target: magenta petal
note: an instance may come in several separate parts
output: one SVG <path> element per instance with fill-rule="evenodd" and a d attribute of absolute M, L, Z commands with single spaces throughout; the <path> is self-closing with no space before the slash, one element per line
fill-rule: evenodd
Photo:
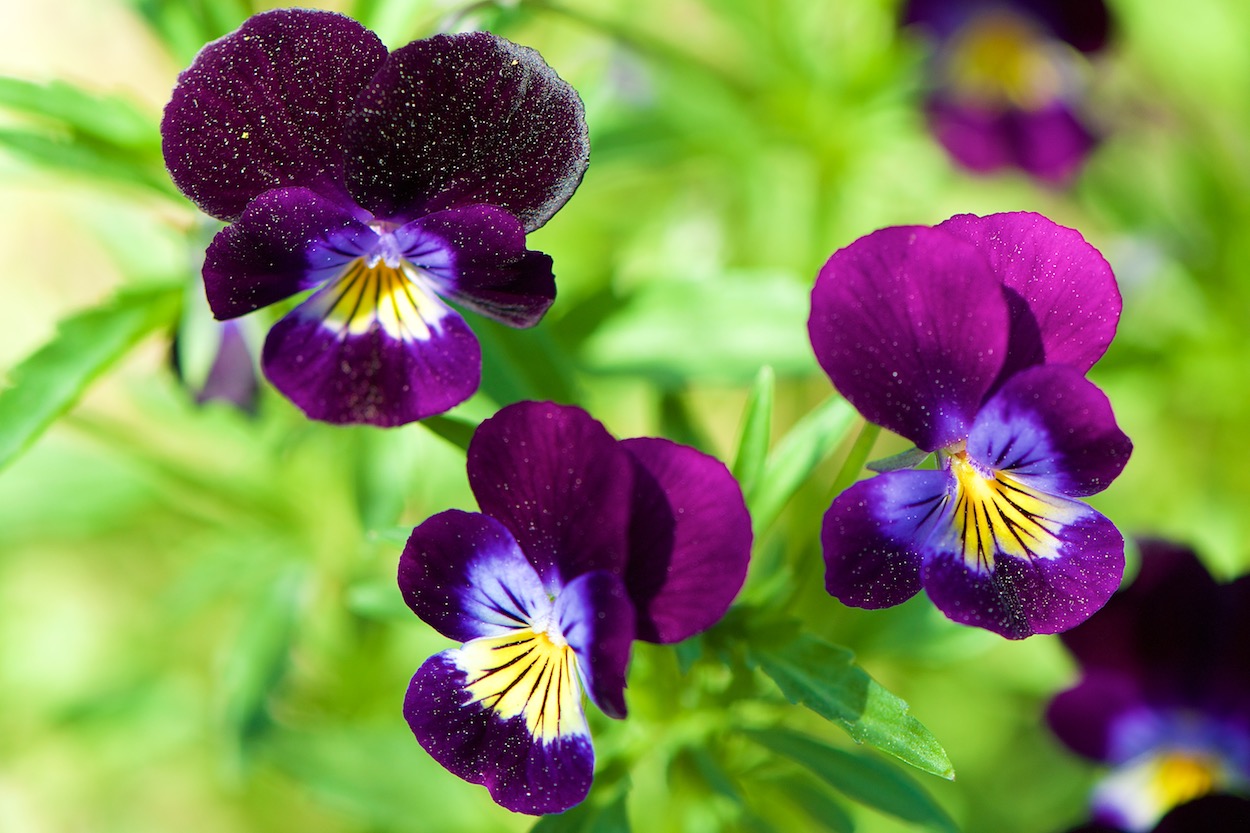
<path fill-rule="evenodd" d="M 900 471 L 881 475 L 856 483 L 837 497 L 824 516 L 821 539 L 826 569 L 825 581 L 827 592 L 845 604 L 859 608 L 877 609 L 900 604 L 915 595 L 921 588 L 920 574 L 924 544 L 933 533 L 934 525 L 943 518 L 942 511 L 950 486 L 950 478 L 942 471 Z"/>
<path fill-rule="evenodd" d="M 1036 364 L 1067 364 L 1083 374 L 1103 355 L 1115 334 L 1122 304 L 1115 278 L 1106 260 L 1078 231 L 1063 227 L 1040 215 L 1025 211 L 980 217 L 968 214 L 955 216 L 937 226 L 973 244 L 984 253 L 1007 289 L 1011 316 L 1011 333 L 1002 378 Z"/>
<path fill-rule="evenodd" d="M 207 248 L 203 270 L 206 294 L 212 311 L 219 320 L 240 316 L 324 283 L 352 259 L 368 249 L 377 235 L 355 217 L 352 210 L 305 188 L 287 188 L 265 192 L 250 203 L 238 221 L 220 231 Z"/>
<path fill-rule="evenodd" d="M 984 570 L 969 566 L 960 553 L 938 548 L 929 554 L 922 570 L 922 583 L 931 600 L 949 618 L 957 622 L 985 628 L 1012 639 L 1063 631 L 1084 621 L 1105 604 L 1120 584 L 1124 567 L 1124 545 L 1122 537 L 1111 521 L 1084 504 L 1056 497 L 1050 499 L 1068 505 L 1072 518 L 1054 533 L 1059 542 L 1056 556 L 1020 558 L 998 553 L 992 569 Z"/>
<path fill-rule="evenodd" d="M 227 221 L 237 218 L 251 199 L 270 189 L 304 185 L 326 196 L 344 195 L 343 174 L 345 127 L 356 98 L 385 60 L 387 50 L 375 35 L 348 17 L 330 12 L 284 9 L 254 15 L 238 30 L 204 47 L 190 67 L 181 74 L 161 124 L 165 162 L 176 185 L 205 212 Z"/>
<path fill-rule="evenodd" d="M 528 729 L 524 715 L 507 718 L 475 701 L 467 689 L 467 675 L 456 662 L 462 651 L 450 650 L 433 656 L 422 665 L 412 679 L 404 702 L 404 714 L 418 743 L 440 764 L 465 781 L 485 785 L 496 802 L 512 812 L 532 814 L 560 813 L 586 798 L 592 781 L 594 762 L 593 748 L 583 720 L 579 719 L 577 728 L 564 731 L 554 738 L 535 737 Z"/>
<path fill-rule="evenodd" d="M 809 333 L 817 359 L 837 388 L 867 419 L 909 439 L 927 452 L 963 439 L 1003 363 L 1007 341 L 1008 312 L 1001 282 L 992 272 L 988 259 L 970 244 L 945 231 L 923 227 L 893 227 L 875 232 L 836 252 L 822 268 L 813 290 Z"/>
<path fill-rule="evenodd" d="M 468 448 L 467 467 L 470 485 L 482 511 L 506 524 L 551 591 L 587 571 L 602 569 L 621 576 L 626 561 L 634 474 L 632 460 L 603 426 L 579 408 L 539 402 L 521 402 L 506 407 L 480 425 Z"/>
<path fill-rule="evenodd" d="M 406 603 L 420 618 L 447 637 L 463 642 L 482 636 L 495 636 L 546 617 L 552 606 L 535 571 L 517 545 L 510 532 L 495 519 L 480 514 L 449 510 L 429 518 L 413 530 L 399 560 L 398 583 Z"/>
<path fill-rule="evenodd" d="M 348 186 L 360 203 L 378 215 L 403 220 L 449 208 L 475 204 L 493 204 L 515 215 L 528 232 L 542 225 L 568 200 L 580 182 L 588 162 L 588 139 L 582 104 L 576 92 L 549 67 L 535 51 L 490 34 L 480 32 L 438 36 L 415 42 L 394 52 L 360 97 L 348 164 Z"/>
<path fill-rule="evenodd" d="M 1013 165 L 1016 159 L 1010 114 L 997 108 L 947 100 L 939 95 L 925 102 L 925 111 L 930 131 L 954 161 L 966 170 L 979 174 L 988 174 Z"/>
<path fill-rule="evenodd" d="M 324 299 L 333 286 L 319 291 L 273 326 L 262 351 L 262 366 L 269 381 L 311 418 L 338 424 L 362 423 L 385 427 L 400 425 L 445 412 L 474 394 L 480 381 L 481 354 L 477 340 L 458 314 L 443 307 L 441 318 L 427 322 L 431 328 L 426 338 L 397 338 L 376 324 L 360 335 L 330 327 L 323 319 Z"/>
<path fill-rule="evenodd" d="M 752 543 L 751 523 L 739 485 L 721 461 L 694 449 L 661 439 L 639 438 L 621 442 L 640 467 L 636 478 L 630 556 L 625 580 L 638 614 L 638 639 L 662 643 L 678 642 L 711 626 L 723 616 L 745 581 Z"/>
<path fill-rule="evenodd" d="M 621 579 L 604 571 L 594 571 L 580 576 L 568 584 L 557 597 L 552 616 L 570 646 L 575 651 L 590 697 L 603 712 L 612 718 L 624 718 L 627 712 L 624 698 L 625 680 L 634 633 L 635 612 Z"/>
<path fill-rule="evenodd" d="M 550 256 L 525 249 L 525 230 L 512 214 L 493 206 L 475 205 L 441 211 L 421 218 L 396 231 L 396 238 L 411 263 L 427 270 L 440 295 L 488 317 L 516 327 L 529 327 L 537 324 L 555 299 L 556 289 Z"/>
<path fill-rule="evenodd" d="M 973 460 L 991 469 L 1008 472 L 1014 477 L 1043 492 L 1079 497 L 1101 492 L 1121 473 L 1131 454 L 1132 444 L 1118 427 L 1106 396 L 1076 370 L 1061 366 L 1036 367 L 1013 376 L 982 408 L 970 432 L 966 449 Z"/>
<path fill-rule="evenodd" d="M 1069 183 L 1079 172 L 1086 159 L 1098 144 L 1099 139 L 1065 101 L 1056 101 L 1042 109 L 1012 112 L 1012 128 L 1015 138 L 1016 164 L 1024 171 L 1041 181 L 1061 186 Z"/>

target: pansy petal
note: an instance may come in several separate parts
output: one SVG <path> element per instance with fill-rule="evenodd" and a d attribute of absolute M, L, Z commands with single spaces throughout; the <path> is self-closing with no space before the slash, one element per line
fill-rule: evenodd
<path fill-rule="evenodd" d="M 1041 181 L 1057 186 L 1068 185 L 1080 171 L 1085 161 L 1101 139 L 1066 101 L 1058 100 L 1045 107 L 1034 110 L 1013 111 L 1011 117 L 1017 167 Z"/>
<path fill-rule="evenodd" d="M 689 447 L 658 438 L 637 438 L 621 442 L 637 463 L 630 554 L 626 575 L 627 588 L 638 613 L 638 639 L 661 643 L 676 643 L 710 627 L 724 615 L 745 580 L 752 543 L 751 523 L 739 485 L 721 461 Z"/>
<path fill-rule="evenodd" d="M 377 235 L 355 217 L 351 210 L 306 188 L 288 188 L 268 191 L 251 202 L 238 221 L 218 232 L 206 251 L 203 275 L 209 305 L 217 319 L 234 318 L 324 283 L 367 246 Z"/>
<path fill-rule="evenodd" d="M 1013 124 L 1009 113 L 995 107 L 951 99 L 937 94 L 926 101 L 924 108 L 930 132 L 959 166 L 975 174 L 989 174 L 1013 165 L 1015 161 Z"/>
<path fill-rule="evenodd" d="M 1084 374 L 1102 356 L 1115 334 L 1123 302 L 1110 266 L 1100 253 L 1076 230 L 1064 227 L 1032 212 L 1013 212 L 980 217 L 968 214 L 955 216 L 937 226 L 975 245 L 985 254 L 1006 287 L 1011 317 L 1010 352 L 1002 370 L 1001 380 L 1034 364 L 1065 364 Z"/>
<path fill-rule="evenodd" d="M 161 125 L 165 162 L 176 185 L 205 212 L 227 221 L 237 218 L 250 200 L 269 189 L 304 185 L 328 196 L 345 195 L 343 180 L 343 151 L 346 123 L 357 96 L 381 66 L 388 52 L 377 36 L 343 14 L 283 8 L 252 16 L 236 31 L 204 47 L 191 66 L 180 75 Z"/>
<path fill-rule="evenodd" d="M 219 325 L 220 338 L 217 350 L 203 385 L 195 394 L 196 404 L 202 404 L 212 401 L 227 402 L 247 414 L 255 414 L 257 407 L 260 387 L 252 349 L 239 321 L 228 321 Z"/>
<path fill-rule="evenodd" d="M 272 327 L 262 352 L 262 366 L 269 381 L 311 418 L 338 424 L 361 423 L 385 427 L 401 425 L 446 411 L 473 395 L 479 385 L 481 361 L 479 343 L 459 315 L 418 290 L 395 288 L 393 278 L 381 278 L 371 272 L 345 288 L 350 275 L 317 292 Z M 391 286 L 376 286 L 390 280 Z"/>
<path fill-rule="evenodd" d="M 825 581 L 827 591 L 846 605 L 877 610 L 899 604 L 915 595 L 921 588 L 920 576 L 923 543 L 932 535 L 933 524 L 940 520 L 949 487 L 949 478 L 941 471 L 900 471 L 881 475 L 856 483 L 838 496 L 824 516 L 821 539 L 826 569 Z"/>
<path fill-rule="evenodd" d="M 899 17 L 902 23 L 919 25 L 941 39 L 949 38 L 974 19 L 978 14 L 993 13 L 1012 13 L 1032 20 L 1048 29 L 1050 34 L 1082 51 L 1091 52 L 1101 49 L 1107 41 L 1110 25 L 1108 10 L 1102 0 L 1011 0 L 1001 3 L 988 3 L 983 0 L 908 0 Z"/>
<path fill-rule="evenodd" d="M 488 317 L 516 327 L 529 327 L 538 323 L 555 298 L 556 289 L 550 256 L 525 249 L 525 230 L 512 214 L 493 206 L 476 205 L 442 211 L 423 217 L 396 231 L 397 241 L 407 259 L 416 266 L 426 270 L 439 294 Z"/>
<path fill-rule="evenodd" d="M 467 468 L 470 485 L 482 511 L 502 521 L 512 532 L 550 590 L 582 574 L 600 568 L 621 576 L 626 562 L 634 476 L 632 459 L 602 425 L 579 408 L 546 402 L 521 402 L 506 407 L 479 426 L 468 448 Z"/>
<path fill-rule="evenodd" d="M 895 227 L 879 230 L 834 253 L 821 270 L 813 290 L 809 333 L 816 357 L 837 388 L 867 419 L 911 440 L 928 452 L 964 438 L 986 393 L 997 376 L 1006 351 L 1008 314 L 1001 282 L 992 272 L 987 258 L 972 245 L 939 228 Z"/>
<path fill-rule="evenodd" d="M 1047 707 L 1046 719 L 1052 732 L 1071 749 L 1079 754 L 1096 761 L 1112 762 L 1112 743 L 1115 726 L 1124 716 L 1144 706 L 1141 693 L 1132 676 L 1102 669 L 1094 669 L 1086 672 L 1076 686 L 1057 695 Z M 1087 621 L 1096 623 L 1103 614 L 1099 613 Z"/>
<path fill-rule="evenodd" d="M 428 659 L 413 677 L 404 702 L 404 714 L 417 741 L 439 764 L 466 781 L 486 786 L 495 802 L 512 812 L 539 814 L 562 812 L 586 798 L 593 777 L 594 755 L 573 675 L 558 674 L 559 684 L 571 686 L 559 694 L 538 696 L 537 701 L 563 710 L 558 719 L 544 714 L 541 728 L 534 728 L 533 705 L 514 715 L 511 708 L 498 709 L 495 697 L 481 698 L 479 676 L 483 673 L 475 653 L 451 649 Z M 529 682 L 523 679 L 512 692 Z"/>
<path fill-rule="evenodd" d="M 528 232 L 542 225 L 568 200 L 580 182 L 588 162 L 588 139 L 582 104 L 576 92 L 548 66 L 537 52 L 485 32 L 436 36 L 409 44 L 393 53 L 359 98 L 347 168 L 349 188 L 358 201 L 377 215 L 403 220 L 451 207 L 479 204 L 496 205 L 515 215 Z"/>
<path fill-rule="evenodd" d="M 537 619 L 546 619 L 552 606 L 535 571 L 520 550 L 510 532 L 499 521 L 484 515 L 451 510 L 434 515 L 413 530 L 399 560 L 398 583 L 406 603 L 420 618 L 447 637 L 463 642 L 482 636 L 495 636 L 517 628 L 527 627 Z"/>
<path fill-rule="evenodd" d="M 1222 794 L 1206 796 L 1179 806 L 1168 813 L 1154 829 L 1153 833 L 1231 833 L 1235 831 L 1250 830 L 1250 798 L 1237 795 Z"/>
<path fill-rule="evenodd" d="M 929 597 L 944 614 L 956 622 L 981 627 L 1013 639 L 1062 631 L 1081 623 L 1104 605 L 1119 585 L 1124 567 L 1124 546 L 1122 536 L 1109 520 L 1084 504 L 1051 495 L 1051 514 L 1040 518 L 1048 533 L 1044 554 L 1030 554 L 1023 557 L 1003 553 L 1006 542 L 999 542 L 992 564 L 970 563 L 966 554 L 935 538 L 922 570 L 922 583 Z M 1062 509 L 1066 517 L 1056 517 Z"/>
<path fill-rule="evenodd" d="M 1009 472 L 1012 477 L 1044 492 L 1079 497 L 1101 492 L 1121 473 L 1131 454 L 1132 443 L 1118 427 L 1106 396 L 1080 373 L 1066 366 L 1037 366 L 1014 376 L 981 408 L 967 440 L 968 457 L 990 469 Z"/>
<path fill-rule="evenodd" d="M 624 718 L 626 714 L 624 695 L 625 677 L 635 632 L 634 625 L 635 613 L 623 583 L 618 577 L 601 570 L 583 574 L 568 584 L 556 599 L 552 618 L 576 655 L 591 698 L 604 713 L 613 718 Z"/>

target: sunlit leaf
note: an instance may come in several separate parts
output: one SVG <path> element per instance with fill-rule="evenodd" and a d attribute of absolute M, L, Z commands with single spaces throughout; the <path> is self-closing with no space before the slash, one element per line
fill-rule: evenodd
<path fill-rule="evenodd" d="M 625 806 L 626 793 L 623 789 L 611 803 L 603 807 L 596 807 L 586 802 L 562 813 L 543 816 L 531 829 L 531 833 L 631 833 Z"/>
<path fill-rule="evenodd" d="M 42 83 L 0 75 L 0 108 L 58 122 L 78 133 L 121 147 L 160 153 L 160 141 L 156 114 L 146 113 L 126 99 L 116 96 L 92 93 L 60 80 Z"/>
<path fill-rule="evenodd" d="M 775 390 L 775 373 L 771 367 L 765 366 L 759 370 L 747 401 L 742 422 L 742 430 L 732 470 L 745 492 L 750 492 L 764 466 L 769 446 Z"/>
<path fill-rule="evenodd" d="M 790 777 L 770 785 L 781 791 L 790 802 L 801 809 L 815 822 L 833 833 L 853 833 L 855 828 L 854 821 L 846 809 L 830 795 L 827 789 L 819 786 L 806 777 Z"/>
<path fill-rule="evenodd" d="M 159 329 L 171 327 L 177 319 L 182 292 L 180 287 L 158 287 L 124 292 L 102 306 L 82 312 L 62 321 L 53 339 L 22 362 L 10 374 L 10 386 L 0 391 L 0 468 L 6 466 L 31 444 L 53 421 L 70 408 L 93 381 L 120 359 L 145 336 Z"/>
<path fill-rule="evenodd" d="M 104 181 L 129 187 L 140 186 L 162 195 L 181 199 L 177 190 L 169 179 L 158 157 L 150 157 L 146 154 L 127 155 L 116 152 L 107 147 L 74 140 L 72 136 L 54 135 L 34 130 L 5 128 L 0 130 L 0 148 L 29 163 L 58 173 L 92 177 Z"/>

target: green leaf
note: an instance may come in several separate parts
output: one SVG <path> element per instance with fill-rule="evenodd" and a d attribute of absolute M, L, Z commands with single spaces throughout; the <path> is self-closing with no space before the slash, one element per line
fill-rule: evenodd
<path fill-rule="evenodd" d="M 756 643 L 749 649 L 748 658 L 774 680 L 791 703 L 800 703 L 842 727 L 858 742 L 868 744 L 922 770 L 949 779 L 954 779 L 954 769 L 946 753 L 935 737 L 910 714 L 907 703 L 883 687 L 854 662 L 852 651 L 804 634 L 782 645 Z"/>
<path fill-rule="evenodd" d="M 55 420 L 70 408 L 93 381 L 121 358 L 145 336 L 159 329 L 171 327 L 177 319 L 182 293 L 181 287 L 158 287 L 121 293 L 103 306 L 80 313 L 62 321 L 53 340 L 28 357 L 11 372 L 11 386 L 0 391 L 0 469 L 12 462 Z"/>
<path fill-rule="evenodd" d="M 160 136 L 157 127 L 157 115 L 144 112 L 128 100 L 117 96 L 95 94 L 63 81 L 55 80 L 46 84 L 0 75 L 0 106 L 13 111 L 59 122 L 76 133 L 119 147 L 147 151 L 160 156 Z"/>
<path fill-rule="evenodd" d="M 464 418 L 446 415 L 436 415 L 423 420 L 419 423 L 430 431 L 463 451 L 467 451 L 470 442 L 477 428 L 478 423 Z"/>
<path fill-rule="evenodd" d="M 167 196 L 182 200 L 181 196 L 168 177 L 158 156 L 120 154 L 103 145 L 95 145 L 64 136 L 56 136 L 32 130 L 0 128 L 0 147 L 36 166 L 78 176 L 85 175 L 131 187 L 138 185 Z"/>
<path fill-rule="evenodd" d="M 959 833 L 956 824 L 945 812 L 913 779 L 886 762 L 860 754 L 849 753 L 803 735 L 785 730 L 748 731 L 748 736 L 761 745 L 801 765 L 849 798 L 892 816 L 947 833 Z"/>
<path fill-rule="evenodd" d="M 626 790 L 621 790 L 612 803 L 600 808 L 585 802 L 562 813 L 543 816 L 531 829 L 531 833 L 631 833 L 626 810 Z"/>
<path fill-rule="evenodd" d="M 816 467 L 830 456 L 846 436 L 856 417 L 856 412 L 845 400 L 835 396 L 818 406 L 800 420 L 780 442 L 765 464 L 764 469 L 755 486 L 747 495 L 747 502 L 752 514 L 754 529 L 757 537 L 769 526 L 798 489 L 810 476 Z"/>
<path fill-rule="evenodd" d="M 854 821 L 845 808 L 828 793 L 827 789 L 820 787 L 805 776 L 787 778 L 772 785 L 783 793 L 790 802 L 800 808 L 813 820 L 833 833 L 853 833 L 855 827 Z"/>
<path fill-rule="evenodd" d="M 775 393 L 775 373 L 769 365 L 760 369 L 747 400 L 742 421 L 742 431 L 732 469 L 745 493 L 751 490 L 764 467 L 770 442 L 772 416 Z"/>
<path fill-rule="evenodd" d="M 913 447 L 897 454 L 867 463 L 865 467 L 874 472 L 883 473 L 913 468 L 925 460 L 931 452 L 926 452 L 916 447 Z"/>

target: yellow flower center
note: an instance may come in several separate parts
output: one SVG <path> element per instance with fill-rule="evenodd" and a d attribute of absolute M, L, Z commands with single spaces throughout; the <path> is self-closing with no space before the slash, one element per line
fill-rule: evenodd
<path fill-rule="evenodd" d="M 318 295 L 313 312 L 321 317 L 324 326 L 345 337 L 363 335 L 378 327 L 397 341 L 428 340 L 448 310 L 427 286 L 418 269 L 403 261 L 392 267 L 382 258 L 360 258 L 352 261 L 336 279 Z"/>
<path fill-rule="evenodd" d="M 1059 97 L 1063 88 L 1063 47 L 1017 16 L 1001 12 L 982 15 L 965 27 L 951 46 L 947 70 L 951 86 L 964 97 L 991 106 L 1008 105 L 1028 110 L 1039 109 Z"/>

